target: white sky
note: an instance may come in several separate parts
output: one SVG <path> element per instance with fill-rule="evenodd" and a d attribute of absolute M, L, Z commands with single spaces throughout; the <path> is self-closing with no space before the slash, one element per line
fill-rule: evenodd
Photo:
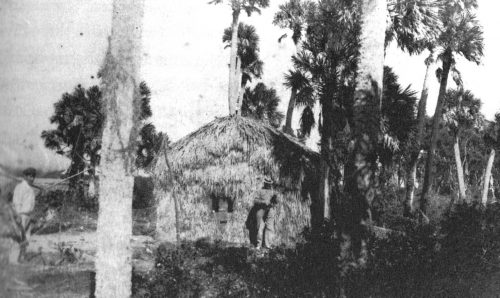
<path fill-rule="evenodd" d="M 29 165 L 46 168 L 63 168 L 64 161 L 45 149 L 40 138 L 41 130 L 51 128 L 48 118 L 53 113 L 53 105 L 64 92 L 71 92 L 78 83 L 86 87 L 99 83 L 95 77 L 102 62 L 110 31 L 111 9 L 111 0 L 1 0 L 0 5 L 0 107 L 0 164 L 23 167 Z M 231 22 L 231 12 L 226 5 L 209 5 L 207 0 L 147 0 L 146 7 L 143 42 L 144 56 L 141 74 L 152 90 L 153 123 L 176 140 L 218 116 L 227 115 L 227 91 L 229 50 L 224 50 L 222 42 L 222 32 Z M 496 111 L 500 111 L 500 102 L 497 98 L 495 74 L 500 68 L 500 37 L 498 31 L 500 21 L 496 13 L 500 7 L 499 1 L 479 0 L 478 17 L 485 30 L 485 56 L 480 66 L 460 60 L 458 66 L 464 78 L 465 86 L 484 102 L 483 112 L 490 120 Z M 262 11 L 262 15 L 242 16 L 243 22 L 254 24 L 260 37 L 261 56 L 264 63 L 264 83 L 277 89 L 282 101 L 280 109 L 285 112 L 290 92 L 282 86 L 283 73 L 290 67 L 290 56 L 294 51 L 293 43 L 288 39 L 280 44 L 276 40 L 285 32 L 270 23 L 280 1 L 271 1 L 271 7 Z M 386 63 L 394 68 L 404 86 L 411 84 L 416 91 L 420 92 L 425 71 L 424 56 L 409 57 L 392 46 L 387 52 Z M 436 79 L 433 83 L 427 113 L 432 114 L 435 108 L 438 86 Z M 296 125 L 298 116 L 293 118 Z"/>

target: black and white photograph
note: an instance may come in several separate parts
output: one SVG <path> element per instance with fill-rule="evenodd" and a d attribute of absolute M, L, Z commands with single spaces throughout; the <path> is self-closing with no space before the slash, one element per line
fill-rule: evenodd
<path fill-rule="evenodd" d="M 496 90 L 500 61 L 500 2 L 493 0 L 0 0 L 0 297 L 84 298 L 243 297 L 423 298 L 430 297 L 500 297 L 500 90 Z"/>

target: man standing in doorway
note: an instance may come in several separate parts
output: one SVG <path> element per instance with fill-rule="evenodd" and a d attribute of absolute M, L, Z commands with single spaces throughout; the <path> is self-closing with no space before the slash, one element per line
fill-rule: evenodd
<path fill-rule="evenodd" d="M 35 191 L 33 188 L 33 183 L 35 179 L 36 175 L 36 170 L 33 168 L 28 168 L 23 171 L 23 178 L 22 182 L 17 185 L 14 190 L 13 195 L 12 203 L 15 211 L 20 218 L 24 236 L 23 241 L 20 245 L 20 250 L 19 261 L 24 259 L 26 250 L 31 233 L 31 216 L 35 206 L 35 198 L 36 196 Z"/>
<path fill-rule="evenodd" d="M 265 221 L 265 217 L 268 205 L 273 194 L 272 189 L 272 180 L 265 177 L 262 189 L 257 190 L 255 196 L 254 204 L 247 217 L 246 226 L 249 231 L 250 241 L 257 249 L 261 249 L 264 239 Z"/>

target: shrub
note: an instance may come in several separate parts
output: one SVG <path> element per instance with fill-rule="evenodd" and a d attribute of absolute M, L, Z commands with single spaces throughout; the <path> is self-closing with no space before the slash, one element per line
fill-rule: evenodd
<path fill-rule="evenodd" d="M 178 247 L 166 244 L 160 246 L 157 253 L 156 266 L 154 271 L 146 286 L 151 297 L 179 296 L 256 297 L 301 297 L 332 296 L 334 292 L 337 267 L 335 248 L 330 226 L 325 225 L 319 233 L 313 234 L 306 230 L 305 237 L 308 241 L 299 244 L 294 248 L 279 247 L 265 252 L 246 247 L 231 247 L 219 242 L 211 243 L 203 240 L 193 243 L 184 243 Z"/>
<path fill-rule="evenodd" d="M 491 273 L 500 269 L 500 204 L 494 204 L 485 209 L 477 205 L 459 205 L 454 212 L 445 217 L 440 226 L 431 224 L 421 225 L 413 221 L 394 218 L 390 225 L 397 226 L 400 233 L 393 233 L 385 238 L 369 238 L 369 259 L 364 267 L 346 267 L 347 263 L 339 262 L 339 247 L 334 224 L 326 223 L 313 233 L 304 231 L 304 242 L 298 243 L 294 248 L 280 247 L 264 253 L 245 247 L 230 247 L 220 243 L 211 243 L 204 241 L 183 244 L 179 247 L 164 245 L 158 250 L 155 272 L 147 282 L 148 293 L 153 297 L 176 296 L 266 297 L 336 297 L 341 273 L 347 297 L 423 297 L 447 295 L 451 297 L 472 295 L 474 288 L 481 290 L 481 285 L 491 284 Z"/>
<path fill-rule="evenodd" d="M 500 255 L 500 204 L 492 204 L 485 208 L 477 204 L 462 204 L 457 206 L 456 210 L 445 218 L 442 223 L 442 228 L 443 238 L 441 241 L 441 254 L 442 269 L 453 276 L 481 274 L 486 274 L 500 268 L 500 260 L 498 256 Z"/>
<path fill-rule="evenodd" d="M 428 225 L 423 226 L 415 224 L 407 223 L 403 234 L 395 233 L 384 239 L 378 239 L 372 238 L 369 242 L 369 256 L 366 268 L 353 273 L 349 280 L 349 288 L 350 296 L 359 297 L 371 296 L 378 297 L 395 297 L 426 296 L 429 282 L 433 278 L 435 254 L 438 247 L 435 227 Z"/>
<path fill-rule="evenodd" d="M 63 202 L 71 196 L 71 192 L 70 191 L 62 190 L 53 190 L 45 193 L 38 198 L 37 198 L 36 202 L 43 208 L 47 208 L 56 209 L 60 208 L 63 204 Z"/>

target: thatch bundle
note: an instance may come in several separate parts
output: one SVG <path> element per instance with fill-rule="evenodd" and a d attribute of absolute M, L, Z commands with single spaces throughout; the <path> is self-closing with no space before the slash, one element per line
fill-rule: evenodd
<path fill-rule="evenodd" d="M 311 205 L 316 201 L 319 178 L 320 156 L 292 138 L 263 123 L 247 118 L 234 116 L 218 118 L 177 142 L 157 157 L 152 170 L 156 186 L 156 195 L 158 202 L 158 232 L 161 239 L 173 240 L 175 236 L 175 210 L 177 210 L 180 237 L 193 240 L 202 237 L 213 237 L 235 242 L 243 242 L 245 238 L 244 225 L 247 214 L 253 203 L 255 191 L 262 187 L 263 176 L 270 176 L 275 181 L 275 190 L 281 202 L 278 208 L 278 237 L 281 242 L 289 242 L 301 232 L 304 227 L 310 225 L 311 215 Z M 229 213 L 214 212 L 213 199 L 228 205 Z M 174 196 L 177 200 L 179 206 L 175 206 Z"/>

